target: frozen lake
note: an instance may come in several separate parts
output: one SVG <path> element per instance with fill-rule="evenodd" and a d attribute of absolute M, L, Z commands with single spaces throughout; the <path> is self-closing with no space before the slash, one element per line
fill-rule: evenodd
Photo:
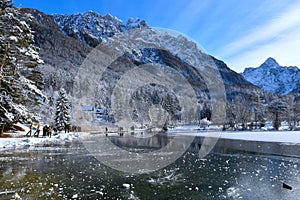
<path fill-rule="evenodd" d="M 102 163 L 89 153 L 84 145 L 80 142 L 75 141 L 62 145 L 57 144 L 27 149 L 19 149 L 0 152 L 0 192 L 6 191 L 15 191 L 24 199 L 153 199 L 297 199 L 300 195 L 300 159 L 296 156 L 289 155 L 285 156 L 255 153 L 255 145 L 247 147 L 251 151 L 233 150 L 236 148 L 217 148 L 204 158 L 199 158 L 194 146 L 173 163 L 157 171 L 145 174 L 133 174 L 121 172 L 108 167 Z M 119 138 L 114 136 L 110 138 L 129 151 L 131 147 L 137 152 L 136 138 Z M 157 148 L 157 144 L 162 145 L 169 140 L 162 139 L 151 146 Z M 269 149 L 270 143 L 259 143 L 261 149 Z M 282 187 L 284 182 L 294 188 L 289 190 Z M 218 145 L 231 145 L 235 142 L 229 143 L 225 140 Z M 140 151 L 147 150 L 144 145 L 139 147 Z M 7 195 L 0 195 L 1 200 Z M 240 143 L 236 140 L 237 145 L 247 143 Z"/>

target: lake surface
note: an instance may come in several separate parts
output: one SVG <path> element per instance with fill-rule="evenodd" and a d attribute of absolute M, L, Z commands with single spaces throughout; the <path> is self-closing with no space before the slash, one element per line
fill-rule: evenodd
<path fill-rule="evenodd" d="M 199 158 L 198 154 L 189 150 L 173 163 L 159 170 L 145 174 L 133 174 L 121 172 L 108 167 L 91 155 L 81 142 L 74 142 L 66 145 L 46 146 L 4 152 L 0 152 L 0 191 L 15 191 L 24 199 L 297 199 L 300 195 L 300 159 L 295 157 L 279 156 L 249 153 L 234 153 L 228 154 L 213 152 L 203 158 Z M 282 187 L 283 182 L 294 188 L 289 190 Z M 0 195 L 0 199 L 5 198 L 5 195 Z"/>

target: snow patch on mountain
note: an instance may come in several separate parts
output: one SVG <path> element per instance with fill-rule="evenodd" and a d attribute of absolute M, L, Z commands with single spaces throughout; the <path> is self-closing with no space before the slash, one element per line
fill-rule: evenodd
<path fill-rule="evenodd" d="M 185 62 L 193 66 L 204 69 L 208 66 L 215 65 L 209 55 L 205 54 L 199 46 L 193 41 L 179 34 L 173 35 L 168 29 L 158 29 L 148 26 L 145 21 L 137 18 L 129 18 L 125 25 L 120 19 L 109 14 L 102 16 L 94 11 L 89 11 L 82 14 L 62 15 L 52 15 L 53 19 L 58 25 L 61 31 L 67 35 L 77 38 L 94 47 L 101 42 L 108 44 L 112 42 L 108 40 L 118 40 L 123 41 L 122 44 L 121 50 L 133 53 L 133 56 L 139 59 L 142 55 L 141 49 L 146 48 L 155 48 L 168 50 Z M 129 44 L 129 40 L 133 40 L 133 43 Z M 96 42 L 90 41 L 94 39 L 98 41 Z"/>
<path fill-rule="evenodd" d="M 148 26 L 146 22 L 145 21 L 138 18 L 132 18 L 128 19 L 126 26 L 127 31 L 129 29 L 139 28 L 146 27 Z"/>
<path fill-rule="evenodd" d="M 111 14 L 107 14 L 104 16 L 92 11 L 89 11 L 82 14 L 60 15 L 56 14 L 52 16 L 54 20 L 58 25 L 62 32 L 70 36 L 79 38 L 83 41 L 87 42 L 87 38 L 93 38 L 99 41 L 101 41 L 118 33 L 135 28 L 146 27 L 148 26 L 144 20 L 138 19 L 129 19 L 126 25 L 121 20 L 116 17 L 112 16 Z"/>
<path fill-rule="evenodd" d="M 214 59 L 209 55 L 202 51 L 202 49 L 193 41 L 187 38 L 182 35 L 174 35 L 170 33 L 166 30 L 158 29 L 150 27 L 143 27 L 145 28 L 134 29 L 128 30 L 124 32 L 116 34 L 116 35 L 103 42 L 108 47 L 119 51 L 119 53 L 124 52 L 129 52 L 135 60 L 144 62 L 149 63 L 162 64 L 156 52 L 151 52 L 150 49 L 156 51 L 155 49 L 165 50 L 171 53 L 178 58 L 184 62 L 199 69 L 207 74 L 210 74 L 215 77 L 216 75 L 221 78 L 220 74 L 215 72 L 218 68 L 215 63 Z"/>
<path fill-rule="evenodd" d="M 283 95 L 291 93 L 298 93 L 300 90 L 300 69 L 294 66 L 286 67 L 280 66 L 274 58 L 268 58 L 264 63 L 257 68 L 246 68 L 242 74 L 248 81 L 258 86 L 267 91 L 274 93 Z"/>
<path fill-rule="evenodd" d="M 224 62 L 220 61 L 204 52 L 199 45 L 189 38 L 175 31 L 159 28 L 155 28 L 148 26 L 146 22 L 142 20 L 133 18 L 128 20 L 126 24 L 117 18 L 110 15 L 102 16 L 94 12 L 90 11 L 86 13 L 70 15 L 52 15 L 50 16 L 55 22 L 63 33 L 71 37 L 73 41 L 80 40 L 92 47 L 95 47 L 100 44 L 99 49 L 104 50 L 103 53 L 109 52 L 108 56 L 110 60 L 115 60 L 123 56 L 132 60 L 136 64 L 150 63 L 162 69 L 164 73 L 169 73 L 168 68 L 164 66 L 176 67 L 179 62 L 181 72 L 192 83 L 196 86 L 202 81 L 212 89 L 217 88 L 225 91 L 225 84 L 230 85 L 231 89 L 226 91 L 233 91 L 232 87 L 248 87 L 250 92 L 251 90 L 257 88 L 248 82 L 240 75 L 230 70 Z M 198 74 L 194 76 L 190 75 L 191 70 Z M 236 96 L 233 93 L 227 96 Z M 107 96 L 111 95 L 108 92 Z"/>

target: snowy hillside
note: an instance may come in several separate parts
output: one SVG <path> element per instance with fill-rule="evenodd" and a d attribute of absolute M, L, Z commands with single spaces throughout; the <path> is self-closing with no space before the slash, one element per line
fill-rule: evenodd
<path fill-rule="evenodd" d="M 145 21 L 138 19 L 129 19 L 126 25 L 119 19 L 109 14 L 107 14 L 104 16 L 92 11 L 89 11 L 82 14 L 62 15 L 52 15 L 53 19 L 58 25 L 62 32 L 69 36 L 77 38 L 83 41 L 92 46 L 95 46 L 105 39 L 123 31 L 141 27 L 146 27 L 147 25 Z"/>
<path fill-rule="evenodd" d="M 184 62 L 194 67 L 198 68 L 209 77 L 220 80 L 221 78 L 227 84 L 233 85 L 237 84 L 246 87 L 253 87 L 253 85 L 245 80 L 242 76 L 229 69 L 225 63 L 205 53 L 197 43 L 174 31 L 166 29 L 158 29 L 148 26 L 144 20 L 138 19 L 129 19 L 126 24 L 117 18 L 108 14 L 104 16 L 92 11 L 87 12 L 82 14 L 64 15 L 50 15 L 54 20 L 62 32 L 67 35 L 80 40 L 92 47 L 94 47 L 101 43 L 111 46 L 112 49 L 116 49 L 114 40 L 118 40 L 123 47 L 118 47 L 119 50 L 129 52 L 134 59 L 139 62 L 149 63 L 164 64 L 157 53 L 155 49 L 166 50 L 170 52 Z"/>
<path fill-rule="evenodd" d="M 200 67 L 204 64 L 198 61 L 202 60 L 207 62 L 206 65 L 212 65 L 208 56 L 204 54 L 197 44 L 178 34 L 179 33 L 174 33 L 168 30 L 160 30 L 149 27 L 145 21 L 140 19 L 128 19 L 126 24 L 116 17 L 109 14 L 103 16 L 93 11 L 89 11 L 82 14 L 62 15 L 51 15 L 57 24 L 62 32 L 67 35 L 81 40 L 91 46 L 94 47 L 101 42 L 110 42 L 106 39 L 121 33 L 128 32 L 124 34 L 131 39 L 135 40 L 136 47 L 141 49 L 146 47 L 149 48 L 156 48 L 169 50 L 174 55 L 179 57 L 184 61 L 194 66 Z M 154 60 L 151 58 L 145 58 L 145 55 L 143 61 L 150 62 Z M 131 51 L 134 47 L 128 45 L 127 50 Z M 122 41 L 125 46 L 128 41 Z M 142 56 L 142 52 L 138 52 L 138 55 Z M 133 29 L 139 29 L 136 31 L 129 31 Z"/>
<path fill-rule="evenodd" d="M 103 59 L 98 58 L 94 64 L 100 69 L 106 69 L 105 74 L 102 79 L 89 79 L 91 85 L 97 86 L 100 90 L 95 94 L 96 102 L 90 104 L 92 105 L 96 104 L 111 113 L 111 98 L 114 87 L 123 75 L 134 67 L 147 63 L 151 63 L 160 68 L 174 80 L 176 80 L 176 74 L 172 74 L 168 70 L 172 69 L 180 73 L 194 90 L 198 101 L 204 104 L 211 98 L 208 93 L 217 90 L 222 90 L 221 94 L 226 93 L 226 97 L 231 100 L 240 95 L 250 96 L 254 93 L 263 96 L 263 92 L 257 87 L 247 81 L 239 74 L 229 69 L 225 63 L 204 52 L 195 42 L 171 30 L 151 28 L 145 21 L 138 19 L 129 19 L 127 23 L 124 23 L 119 19 L 108 14 L 104 16 L 91 11 L 82 14 L 62 15 L 47 15 L 37 10 L 29 9 L 21 9 L 25 13 L 30 13 L 34 16 L 34 20 L 30 23 L 35 33 L 36 43 L 40 50 L 40 54 L 46 64 L 39 67 L 43 75 L 45 93 L 47 94 L 48 99 L 56 99 L 56 93 L 62 86 L 66 90 L 72 101 L 77 101 L 77 97 L 71 92 L 78 90 L 74 86 L 74 80 L 77 74 L 85 74 L 77 71 L 81 69 L 85 69 L 84 64 L 87 59 L 93 55 L 93 47 L 97 46 L 97 50 L 103 51 Z M 143 105 L 144 100 L 136 104 L 141 112 L 137 115 L 140 120 L 147 121 L 147 116 L 143 117 L 143 113 L 148 113 L 149 106 Z M 166 99 L 165 93 L 163 88 L 152 88 L 151 91 L 157 89 L 161 92 L 158 92 L 159 99 Z M 153 92 L 149 92 L 143 96 L 154 101 L 156 97 Z M 176 113 L 177 105 L 172 105 L 169 108 Z M 108 66 L 102 60 L 112 60 Z M 80 91 L 86 91 L 90 88 L 80 88 Z M 96 70 L 93 68 L 88 72 Z M 167 97 L 171 100 L 173 96 Z"/>
<path fill-rule="evenodd" d="M 300 69 L 294 66 L 286 67 L 281 66 L 277 63 L 275 59 L 269 57 L 262 65 L 257 68 L 246 68 L 242 74 L 248 81 L 260 87 L 265 90 L 273 93 L 280 94 L 298 93 L 300 90 Z"/>

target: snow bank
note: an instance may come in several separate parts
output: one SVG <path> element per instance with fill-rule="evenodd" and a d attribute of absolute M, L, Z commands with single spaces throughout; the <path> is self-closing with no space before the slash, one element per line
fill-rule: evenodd
<path fill-rule="evenodd" d="M 257 141 L 274 142 L 291 143 L 295 144 L 299 144 L 300 142 L 300 132 L 298 131 L 273 131 L 269 132 L 226 132 L 222 134 L 221 133 L 221 138 L 234 139 L 246 140 L 253 141 Z"/>
<path fill-rule="evenodd" d="M 177 134 L 194 136 L 211 137 L 218 137 L 224 139 L 244 140 L 251 141 L 272 142 L 285 143 L 296 144 L 300 144 L 300 131 L 224 131 L 218 130 L 220 131 L 211 130 L 203 131 L 199 131 L 199 126 L 194 125 L 191 125 L 187 126 L 179 126 L 169 130 L 169 133 L 172 134 L 172 133 Z M 282 127 L 282 130 L 284 130 L 284 127 Z"/>
<path fill-rule="evenodd" d="M 48 137 L 42 138 L 44 137 L 35 138 L 37 137 L 32 137 L 12 138 L 0 138 L 0 151 L 10 150 L 22 148 L 38 146 L 38 145 L 55 144 L 64 144 L 67 142 L 71 142 L 76 140 L 79 138 L 79 134 L 75 133 L 61 133 L 59 134 L 50 138 Z M 23 135 L 27 134 L 25 133 L 23 132 Z M 20 135 L 20 134 L 21 133 L 17 134 Z"/>
<path fill-rule="evenodd" d="M 214 134 L 218 132 L 212 132 L 208 131 L 210 132 L 203 132 L 191 133 L 192 135 L 199 136 L 210 136 L 215 137 L 215 135 L 217 135 L 221 138 L 226 139 L 245 140 L 250 141 L 273 142 L 283 143 L 296 144 L 300 144 L 300 131 L 270 131 L 256 132 L 258 131 L 253 132 L 249 131 L 233 132 L 224 132 L 220 131 L 218 134 Z M 190 134 L 188 133 L 184 133 L 188 135 Z"/>
<path fill-rule="evenodd" d="M 284 143 L 288 145 L 300 144 L 300 131 L 269 131 L 258 132 L 244 131 L 238 132 L 206 131 L 196 131 L 192 125 L 187 127 L 177 127 L 170 131 L 170 135 L 175 134 L 195 136 L 212 137 L 218 137 L 222 139 L 228 139 L 241 140 L 252 141 L 271 142 Z M 32 137 L 26 137 L 4 138 L 0 138 L 0 151 L 10 150 L 37 146 L 53 144 L 65 144 L 66 142 L 70 142 L 82 139 L 89 136 L 89 133 L 59 133 L 58 135 L 50 137 L 38 137 L 40 138 Z M 17 133 L 16 132 L 16 136 L 23 136 L 27 133 L 21 132 Z"/>

